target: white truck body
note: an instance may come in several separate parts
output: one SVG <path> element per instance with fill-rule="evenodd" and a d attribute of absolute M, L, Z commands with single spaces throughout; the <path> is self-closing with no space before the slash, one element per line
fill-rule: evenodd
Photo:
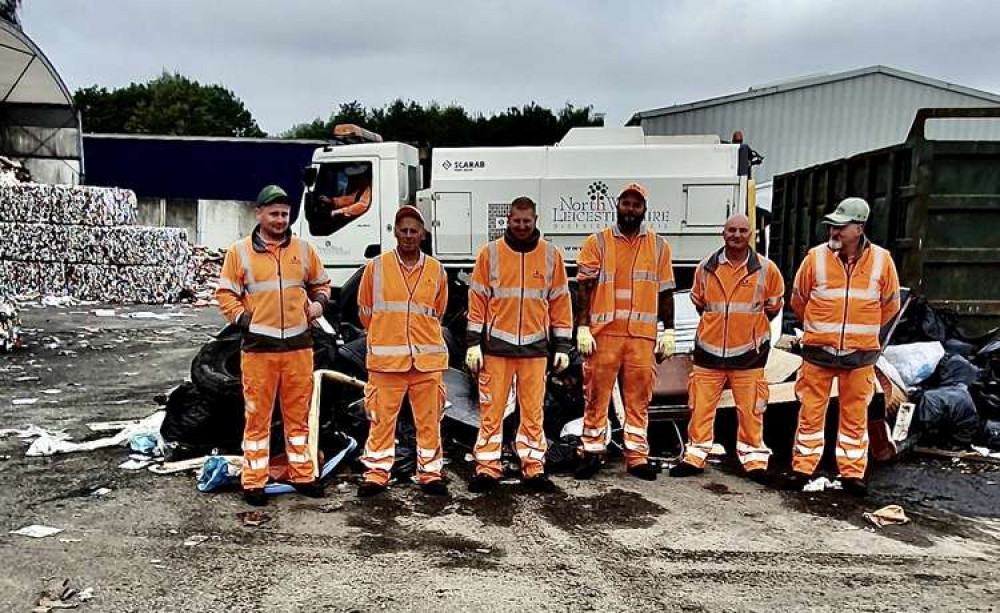
<path fill-rule="evenodd" d="M 627 184 L 636 180 L 649 190 L 647 221 L 671 243 L 675 266 L 692 267 L 719 244 L 724 220 L 735 211 L 746 212 L 749 168 L 747 146 L 720 143 L 716 136 L 646 137 L 640 127 L 621 128 L 573 128 L 558 145 L 543 147 L 440 148 L 433 151 L 430 187 L 418 192 L 415 202 L 427 220 L 433 254 L 450 269 L 470 269 L 481 246 L 502 235 L 511 200 L 525 195 L 537 202 L 538 226 L 543 235 L 564 249 L 568 265 L 572 266 L 585 237 L 614 223 L 617 194 Z M 402 204 L 412 203 L 417 173 L 417 150 L 397 142 L 326 147 L 316 152 L 312 163 L 317 169 L 346 160 L 365 160 L 374 167 L 372 205 L 366 213 L 331 236 L 312 236 L 302 215 L 297 232 L 316 245 L 337 287 L 365 261 L 365 254 L 394 248 L 392 229 L 394 211 Z"/>

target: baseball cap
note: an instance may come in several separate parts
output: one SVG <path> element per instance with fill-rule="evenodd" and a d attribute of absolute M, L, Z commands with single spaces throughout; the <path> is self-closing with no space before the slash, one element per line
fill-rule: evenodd
<path fill-rule="evenodd" d="M 851 223 L 865 223 L 869 217 L 870 209 L 868 204 L 864 199 L 856 197 L 850 197 L 841 201 L 834 212 L 825 216 L 822 223 L 837 227 L 845 226 Z"/>
<path fill-rule="evenodd" d="M 256 206 L 261 207 L 277 202 L 282 202 L 289 205 L 289 198 L 287 193 L 280 186 L 271 184 L 264 187 L 259 193 L 256 200 Z"/>
<path fill-rule="evenodd" d="M 633 191 L 640 195 L 645 202 L 648 198 L 648 193 L 646 189 L 642 184 L 635 182 L 631 182 L 626 185 L 619 193 L 619 200 L 626 192 Z"/>
<path fill-rule="evenodd" d="M 395 223 L 399 223 L 404 217 L 412 217 L 418 220 L 422 226 L 426 224 L 423 216 L 419 209 L 411 205 L 402 205 L 397 211 L 395 215 Z"/>

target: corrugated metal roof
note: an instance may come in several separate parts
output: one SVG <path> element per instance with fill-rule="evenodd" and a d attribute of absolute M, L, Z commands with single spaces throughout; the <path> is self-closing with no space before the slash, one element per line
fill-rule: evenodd
<path fill-rule="evenodd" d="M 991 107 L 1000 105 L 1000 96 L 966 88 L 880 66 L 833 75 L 801 79 L 740 94 L 640 113 L 637 117 L 647 135 L 712 134 L 727 138 L 736 130 L 742 131 L 748 144 L 765 157 L 763 164 L 753 170 L 757 181 L 768 181 L 775 175 L 905 141 L 917 110 L 932 107 Z M 994 138 L 995 126 L 970 122 L 954 126 L 966 132 L 965 138 Z"/>
<path fill-rule="evenodd" d="M 1000 104 L 1000 95 L 955 84 L 883 65 L 874 65 L 844 72 L 803 77 L 777 83 L 750 87 L 747 91 L 689 103 L 675 105 L 644 111 L 637 111 L 630 119 L 626 125 L 634 125 L 642 119 L 669 114 L 685 112 L 692 110 L 787 92 L 800 89 L 876 74 L 882 74 L 924 85 L 983 99 L 984 101 Z"/>

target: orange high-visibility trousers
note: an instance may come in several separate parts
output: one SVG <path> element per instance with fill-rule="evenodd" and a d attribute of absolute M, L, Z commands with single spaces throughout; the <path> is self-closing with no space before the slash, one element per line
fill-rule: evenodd
<path fill-rule="evenodd" d="M 763 443 L 763 414 L 767 406 L 769 392 L 763 368 L 738 370 L 714 369 L 694 366 L 688 385 L 690 415 L 688 429 L 688 440 L 682 461 L 702 469 L 714 443 L 714 423 L 718 404 L 727 382 L 732 391 L 736 405 L 738 424 L 736 450 L 738 459 L 747 471 L 767 468 L 771 450 Z"/>
<path fill-rule="evenodd" d="M 441 479 L 443 464 L 440 430 L 440 423 L 447 394 L 443 382 L 443 371 L 423 372 L 412 369 L 406 373 L 369 371 L 369 380 L 365 387 L 365 407 L 370 425 L 369 434 L 362 458 L 362 462 L 366 468 L 364 480 L 382 485 L 388 484 L 395 457 L 395 439 L 397 418 L 404 398 L 409 397 L 416 429 L 417 455 L 417 475 L 421 484 Z"/>
<path fill-rule="evenodd" d="M 273 410 L 276 398 L 279 394 L 284 430 L 286 453 L 289 465 L 289 480 L 297 484 L 314 480 L 316 473 L 316 460 L 310 453 L 310 437 L 319 434 L 309 432 L 309 413 L 312 393 L 313 349 L 308 348 L 282 352 L 241 352 L 242 383 L 245 402 L 244 461 L 241 478 L 244 489 L 261 488 L 267 483 L 270 451 L 269 444 Z"/>
<path fill-rule="evenodd" d="M 838 380 L 839 424 L 836 451 L 836 460 L 840 476 L 847 478 L 863 478 L 867 465 L 868 445 L 869 439 L 867 429 L 868 406 L 875 392 L 874 367 L 870 365 L 852 369 L 830 369 L 803 361 L 796 384 L 796 393 L 801 404 L 795 441 L 793 447 L 793 470 L 810 475 L 815 471 L 824 451 L 826 413 L 834 378 Z"/>
<path fill-rule="evenodd" d="M 614 384 L 622 372 L 621 387 L 625 411 L 624 438 L 626 466 L 630 467 L 647 463 L 649 448 L 647 440 L 648 408 L 652 395 L 656 372 L 654 357 L 654 340 L 644 338 L 609 335 L 597 335 L 595 352 L 585 361 L 584 370 L 586 400 L 582 441 L 583 451 L 590 453 L 604 453 L 606 449 L 606 439 L 608 431 L 608 411 Z"/>
<path fill-rule="evenodd" d="M 543 411 L 547 358 L 543 356 L 523 358 L 502 357 L 486 354 L 479 375 L 479 385 L 480 429 L 474 452 L 476 463 L 476 473 L 499 479 L 502 475 L 501 459 L 504 412 L 515 374 L 517 379 L 516 391 L 520 422 L 514 445 L 520 459 L 522 475 L 529 478 L 544 472 L 544 461 L 547 445 L 543 429 Z"/>

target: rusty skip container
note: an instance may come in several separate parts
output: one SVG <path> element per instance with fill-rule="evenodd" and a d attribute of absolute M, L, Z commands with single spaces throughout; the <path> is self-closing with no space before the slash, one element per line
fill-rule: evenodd
<path fill-rule="evenodd" d="M 903 284 L 934 304 L 956 310 L 965 331 L 975 334 L 1000 324 L 1000 108 L 934 108 L 918 110 L 906 142 L 777 176 L 773 180 L 772 220 L 769 256 L 778 264 L 789 285 L 809 248 L 826 241 L 826 231 L 821 222 L 824 215 L 832 212 L 841 199 L 851 196 L 863 197 L 872 207 L 865 233 L 875 242 L 891 250 Z"/>

